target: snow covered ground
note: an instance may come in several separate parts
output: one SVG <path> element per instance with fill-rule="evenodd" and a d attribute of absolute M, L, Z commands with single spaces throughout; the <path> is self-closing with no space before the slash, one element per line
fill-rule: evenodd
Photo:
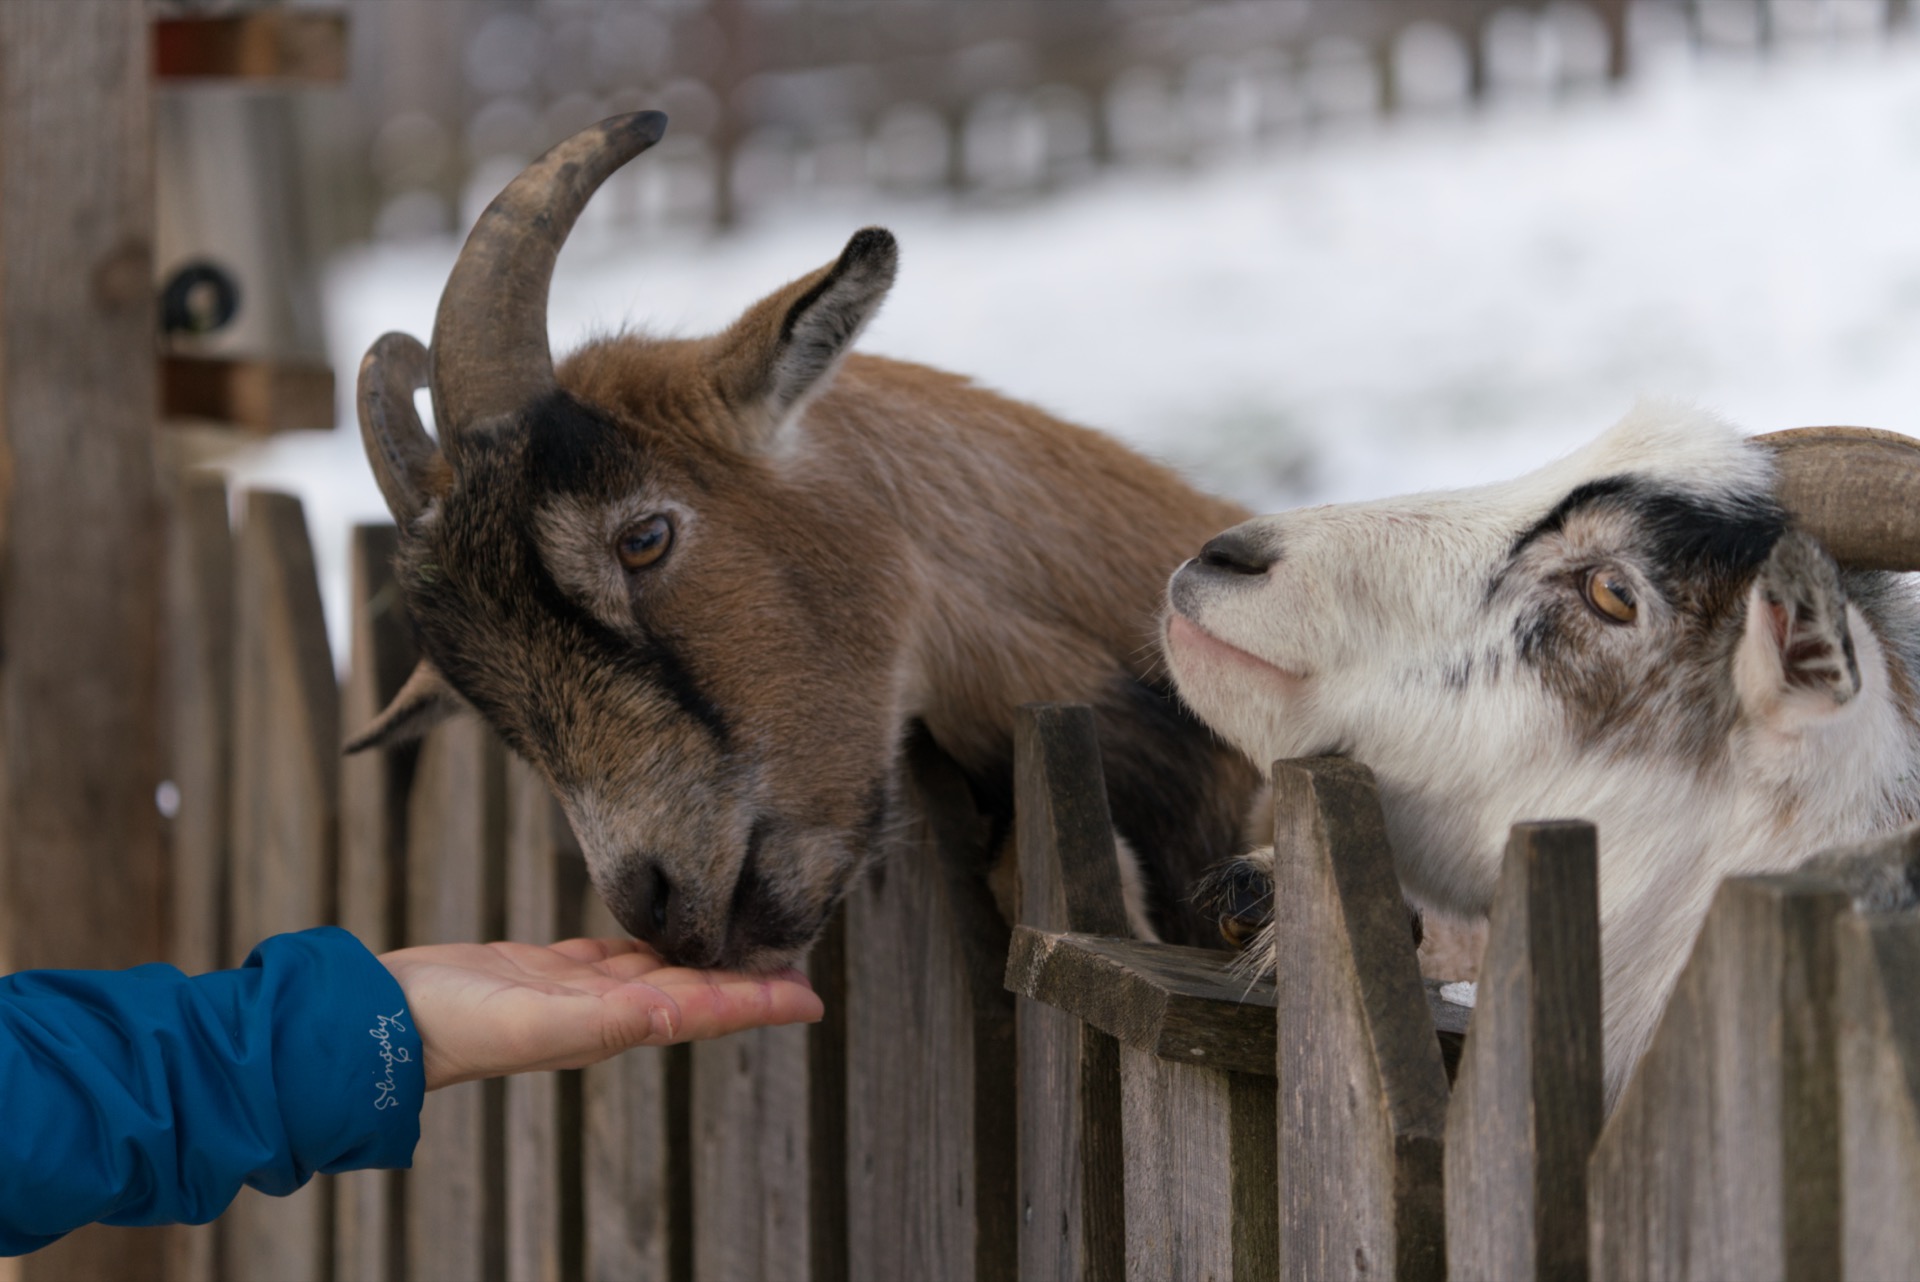
<path fill-rule="evenodd" d="M 582 226 L 559 263 L 550 316 L 556 351 L 620 325 L 694 334 L 720 326 L 761 293 L 833 257 L 851 230 L 870 222 L 892 227 L 904 248 L 900 282 L 863 348 L 945 366 L 1119 436 L 1181 467 L 1200 483 L 1264 508 L 1478 482 L 1513 473 L 1564 452 L 1601 430 L 1642 394 L 1681 396 L 1714 406 L 1752 432 L 1817 423 L 1859 423 L 1920 435 L 1920 48 L 1910 41 L 1752 61 L 1669 61 L 1622 90 L 1558 104 L 1351 127 L 1184 173 L 1117 173 L 1040 204 L 982 209 L 868 200 L 817 201 L 723 238 Z M 345 404 L 341 431 L 282 437 L 234 464 L 241 484 L 290 488 L 306 499 L 336 639 L 345 622 L 344 539 L 349 522 L 385 517 Z M 373 337 L 395 327 L 426 336 L 454 243 L 364 249 L 333 264 L 327 289 L 332 357 L 347 379 Z"/>

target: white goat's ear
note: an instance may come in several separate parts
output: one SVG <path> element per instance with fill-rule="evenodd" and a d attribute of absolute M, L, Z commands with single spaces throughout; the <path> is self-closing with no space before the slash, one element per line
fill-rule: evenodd
<path fill-rule="evenodd" d="M 344 745 L 345 753 L 352 754 L 376 747 L 392 747 L 420 738 L 442 721 L 464 710 L 465 703 L 430 661 L 422 658 L 384 710 L 363 730 Z"/>
<path fill-rule="evenodd" d="M 1735 658 L 1736 687 L 1747 714 L 1771 728 L 1784 731 L 1832 713 L 1850 702 L 1862 687 L 1838 566 L 1819 544 L 1804 534 L 1792 531 L 1781 538 L 1749 590 L 1744 631 Z"/>
<path fill-rule="evenodd" d="M 867 228 L 854 235 L 836 262 L 794 282 L 753 306 L 716 342 L 715 383 L 723 398 L 742 420 L 747 448 L 765 448 L 797 409 L 828 386 L 834 370 L 881 305 L 895 278 L 898 256 L 896 239 L 883 228 Z"/>

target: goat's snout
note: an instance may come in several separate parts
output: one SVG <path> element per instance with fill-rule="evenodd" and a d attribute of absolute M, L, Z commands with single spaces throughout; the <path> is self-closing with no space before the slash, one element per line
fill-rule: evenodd
<path fill-rule="evenodd" d="M 618 898 L 615 914 L 624 930 L 651 946 L 673 964 L 699 967 L 711 964 L 712 945 L 690 913 L 687 898 L 677 892 L 658 860 L 642 856 L 635 861 L 636 873 Z"/>
<path fill-rule="evenodd" d="M 1212 538 L 1201 549 L 1196 563 L 1205 570 L 1250 577 L 1264 575 L 1277 559 L 1268 536 L 1244 527 L 1236 527 Z"/>

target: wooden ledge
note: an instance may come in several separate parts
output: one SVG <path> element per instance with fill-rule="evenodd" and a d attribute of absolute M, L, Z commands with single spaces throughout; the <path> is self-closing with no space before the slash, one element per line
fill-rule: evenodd
<path fill-rule="evenodd" d="M 153 74 L 160 80 L 227 80 L 338 83 L 345 80 L 347 69 L 347 19 L 342 12 L 277 9 L 267 9 L 238 15 L 165 17 L 154 21 L 152 37 Z"/>
<path fill-rule="evenodd" d="M 335 390 L 332 370 L 323 364 L 235 358 L 204 357 L 169 354 L 161 362 L 161 397 L 163 418 L 203 420 L 241 427 L 257 433 L 332 429 L 336 420 Z"/>
<path fill-rule="evenodd" d="M 1230 970 L 1232 953 L 1103 936 L 1046 932 L 1023 926 L 1014 929 L 1007 965 L 1006 987 L 1015 993 L 1068 1012 L 1125 1044 L 1165 1059 L 1266 1076 L 1275 1076 L 1275 990 L 1271 977 L 1252 982 Z M 1440 999 L 1437 981 L 1425 987 L 1446 1062 L 1455 1062 L 1471 1010 Z"/>

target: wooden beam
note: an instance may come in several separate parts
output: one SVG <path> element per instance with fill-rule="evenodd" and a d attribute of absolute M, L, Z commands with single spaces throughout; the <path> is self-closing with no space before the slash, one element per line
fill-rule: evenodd
<path fill-rule="evenodd" d="M 1099 1282 L 1122 1277 L 1125 1269 L 1125 1216 L 1118 1047 L 1110 1035 L 1028 992 L 1016 1002 L 1019 1126 L 1019 1273 L 1023 1278 Z M 1015 806 L 1018 916 L 1023 929 L 1125 935 L 1127 929 L 1097 734 L 1091 710 L 1083 705 L 1028 704 L 1017 709 L 1015 732 Z"/>
<path fill-rule="evenodd" d="M 162 362 L 161 400 L 163 416 L 169 419 L 197 419 L 238 426 L 262 433 L 296 430 L 326 430 L 336 426 L 335 380 L 330 366 L 314 363 L 174 355 L 167 355 Z"/>
<path fill-rule="evenodd" d="M 1920 1225 L 1912 1211 L 1920 1202 L 1920 995 L 1912 978 L 1920 972 L 1920 915 L 1910 912 L 1892 916 L 1843 917 L 1838 932 L 1841 1130 L 1843 1209 L 1843 1276 L 1852 1280 L 1920 1276 Z"/>
<path fill-rule="evenodd" d="M 1567 822 L 1517 825 L 1513 830 L 1491 913 L 1489 941 L 1478 983 L 1478 1001 L 1447 1124 L 1445 1186 L 1449 1264 L 1456 1276 L 1584 1279 L 1587 1275 L 1586 1166 L 1603 1117 L 1603 1098 L 1597 850 L 1592 824 Z"/>
<path fill-rule="evenodd" d="M 345 80 L 347 72 L 347 16 L 342 12 L 266 8 L 248 13 L 216 16 L 172 16 L 155 19 L 152 31 L 152 74 L 161 81 L 205 79 L 337 83 Z"/>
<path fill-rule="evenodd" d="M 1373 778 L 1367 768 L 1344 758 L 1278 762 L 1274 767 L 1277 1050 L 1282 1277 L 1434 1279 L 1445 1277 L 1442 1149 L 1449 1092 Z"/>

